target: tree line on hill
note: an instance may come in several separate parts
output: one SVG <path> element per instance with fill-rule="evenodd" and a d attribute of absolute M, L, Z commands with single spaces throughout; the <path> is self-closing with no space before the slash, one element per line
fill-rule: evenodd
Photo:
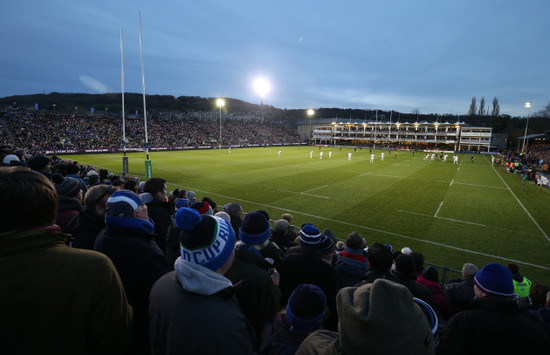
<path fill-rule="evenodd" d="M 521 129 L 525 127 L 525 118 L 501 114 L 498 99 L 494 97 L 491 110 L 486 104 L 483 96 L 478 105 L 475 96 L 466 115 L 459 116 L 450 114 L 422 114 L 419 109 L 414 109 L 409 113 L 366 109 L 319 108 L 315 109 L 315 119 L 326 118 L 336 118 L 371 121 L 376 119 L 387 120 L 391 118 L 392 122 L 407 122 L 426 121 L 453 122 L 460 121 L 472 126 L 492 127 L 494 133 L 510 133 L 517 130 L 517 135 L 522 135 Z M 48 94 L 19 95 L 0 98 L 0 110 L 34 111 L 38 106 L 38 111 L 53 114 L 78 114 L 83 115 L 90 114 L 92 106 L 97 114 L 102 114 L 110 116 L 120 116 L 122 110 L 121 97 L 120 93 L 95 94 L 53 92 Z M 169 113 L 214 112 L 220 110 L 216 105 L 217 98 L 206 98 L 195 96 L 147 95 L 146 98 L 148 114 L 154 119 L 158 117 L 166 117 Z M 268 120 L 288 121 L 294 124 L 308 119 L 305 109 L 280 109 L 270 105 L 263 105 L 249 103 L 238 99 L 225 98 L 224 112 L 246 115 L 256 115 L 261 116 Z M 532 114 L 529 124 L 529 133 L 540 133 L 550 131 L 550 103 L 542 110 Z M 125 93 L 125 110 L 126 114 L 142 113 L 143 105 L 143 98 L 141 93 Z"/>

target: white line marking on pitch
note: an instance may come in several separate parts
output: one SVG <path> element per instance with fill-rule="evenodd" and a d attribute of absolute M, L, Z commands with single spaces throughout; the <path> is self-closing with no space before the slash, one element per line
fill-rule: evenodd
<path fill-rule="evenodd" d="M 325 185 L 318 187 L 308 190 L 301 192 L 302 193 L 306 193 L 319 189 L 321 189 L 328 186 L 329 185 Z"/>
<path fill-rule="evenodd" d="M 454 179 L 452 179 L 449 185 L 449 187 L 451 187 L 454 181 Z"/>
<path fill-rule="evenodd" d="M 434 217 L 438 217 L 437 216 L 444 202 L 442 200 L 437 210 L 434 215 Z"/>
<path fill-rule="evenodd" d="M 503 257 L 462 248 L 452 246 L 428 240 L 421 239 L 408 236 L 378 229 L 365 226 L 328 218 L 303 212 L 266 204 L 264 204 L 253 201 L 246 200 L 203 190 L 195 188 L 188 187 L 194 191 L 200 191 L 212 195 L 216 195 L 230 200 L 243 202 L 274 209 L 290 213 L 293 213 L 326 221 L 345 225 L 356 228 L 360 228 L 383 234 L 389 235 L 405 239 L 434 245 L 445 248 L 482 256 L 499 259 L 501 260 L 514 262 L 519 264 L 526 265 L 545 270 L 550 270 L 550 267 L 538 265 L 523 261 Z M 177 184 L 169 184 L 173 186 Z"/>
<path fill-rule="evenodd" d="M 486 227 L 486 225 L 478 223 L 461 220 L 454 219 L 442 217 L 427 215 L 429 214 L 424 214 L 410 211 L 402 210 L 396 210 L 396 211 L 422 216 L 440 219 L 447 220 L 455 222 L 468 224 L 472 225 L 476 225 Z"/>
<path fill-rule="evenodd" d="M 539 230 L 546 239 L 546 240 L 550 242 L 550 238 L 537 222 L 534 218 L 513 192 L 505 181 L 502 177 L 496 170 L 492 165 L 493 170 L 502 181 L 515 199 Z M 487 161 L 488 162 L 487 158 L 485 158 Z"/>
<path fill-rule="evenodd" d="M 287 190 L 281 189 L 277 189 L 277 191 L 287 192 L 289 193 L 298 194 L 306 196 L 314 197 L 318 198 L 329 199 L 329 197 L 318 195 L 310 194 L 303 192 L 298 192 Z"/>
<path fill-rule="evenodd" d="M 359 177 L 370 175 L 371 176 L 387 177 L 400 179 L 404 179 L 422 181 L 436 182 L 443 183 L 447 183 L 447 181 L 441 180 L 423 179 L 419 178 L 415 178 L 403 176 L 399 176 L 382 174 L 376 174 L 368 172 L 366 173 L 360 174 Z M 507 189 L 499 186 L 492 186 L 475 184 L 459 182 L 454 182 L 454 178 L 451 182 L 451 184 L 467 185 L 470 186 L 488 188 L 497 189 L 501 189 L 505 190 Z"/>

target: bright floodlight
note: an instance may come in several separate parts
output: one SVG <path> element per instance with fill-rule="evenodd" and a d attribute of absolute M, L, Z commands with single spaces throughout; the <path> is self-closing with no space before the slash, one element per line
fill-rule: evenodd
<path fill-rule="evenodd" d="M 310 116 L 314 115 L 315 111 L 312 109 L 308 109 L 307 111 L 307 115 Z"/>
<path fill-rule="evenodd" d="M 531 108 L 531 102 L 530 101 L 528 102 L 525 103 L 525 108 Z"/>
<path fill-rule="evenodd" d="M 270 88 L 270 84 L 266 79 L 262 78 L 259 78 L 254 81 L 254 87 L 255 91 L 259 94 L 261 98 L 264 98 L 267 93 L 269 92 Z"/>
<path fill-rule="evenodd" d="M 221 108 L 221 107 L 225 106 L 225 100 L 221 99 L 217 99 L 216 104 L 217 106 Z"/>

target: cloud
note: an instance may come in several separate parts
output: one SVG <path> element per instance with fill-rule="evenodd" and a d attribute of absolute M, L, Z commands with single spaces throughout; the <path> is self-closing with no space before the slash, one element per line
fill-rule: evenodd
<path fill-rule="evenodd" d="M 109 92 L 109 88 L 104 84 L 98 80 L 89 76 L 85 75 L 80 75 L 80 80 L 84 85 L 98 93 L 105 93 Z"/>

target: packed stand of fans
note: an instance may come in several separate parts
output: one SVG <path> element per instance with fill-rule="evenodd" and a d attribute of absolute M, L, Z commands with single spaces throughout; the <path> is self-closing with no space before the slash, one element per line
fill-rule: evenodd
<path fill-rule="evenodd" d="M 84 148 L 88 149 L 111 148 L 121 148 L 123 135 L 121 118 L 102 116 L 95 116 L 87 117 L 75 115 L 19 114 L 7 113 L 1 118 L 6 126 L 1 133 L 2 143 L 25 148 L 30 151 L 60 149 Z M 182 119 L 168 119 L 148 119 L 148 142 L 150 147 L 167 147 L 209 145 L 215 146 L 219 145 L 220 125 L 219 120 L 198 118 Z M 233 118 L 222 121 L 222 145 L 276 144 L 291 143 L 299 143 L 300 139 L 295 132 L 282 122 L 273 122 L 256 118 L 242 119 Z M 131 116 L 125 119 L 125 132 L 127 143 L 127 148 L 141 148 L 145 147 L 144 121 Z M 13 133 L 12 140 L 6 128 Z"/>
<path fill-rule="evenodd" d="M 0 262 L 1 346 L 5 353 L 17 353 L 184 354 L 465 354 L 516 353 L 550 348 L 550 287 L 533 283 L 512 263 L 505 265 L 494 263 L 479 267 L 465 260 L 460 278 L 442 285 L 437 268 L 426 264 L 422 252 L 372 241 L 353 230 L 346 236 L 335 236 L 331 229 L 305 223 L 295 229 L 291 215 L 271 216 L 263 210 L 244 212 L 238 200 L 218 205 L 212 198 L 179 188 L 168 192 L 166 180 L 157 177 L 142 181 L 135 177 L 123 177 L 73 161 L 15 152 L 0 169 Z"/>

